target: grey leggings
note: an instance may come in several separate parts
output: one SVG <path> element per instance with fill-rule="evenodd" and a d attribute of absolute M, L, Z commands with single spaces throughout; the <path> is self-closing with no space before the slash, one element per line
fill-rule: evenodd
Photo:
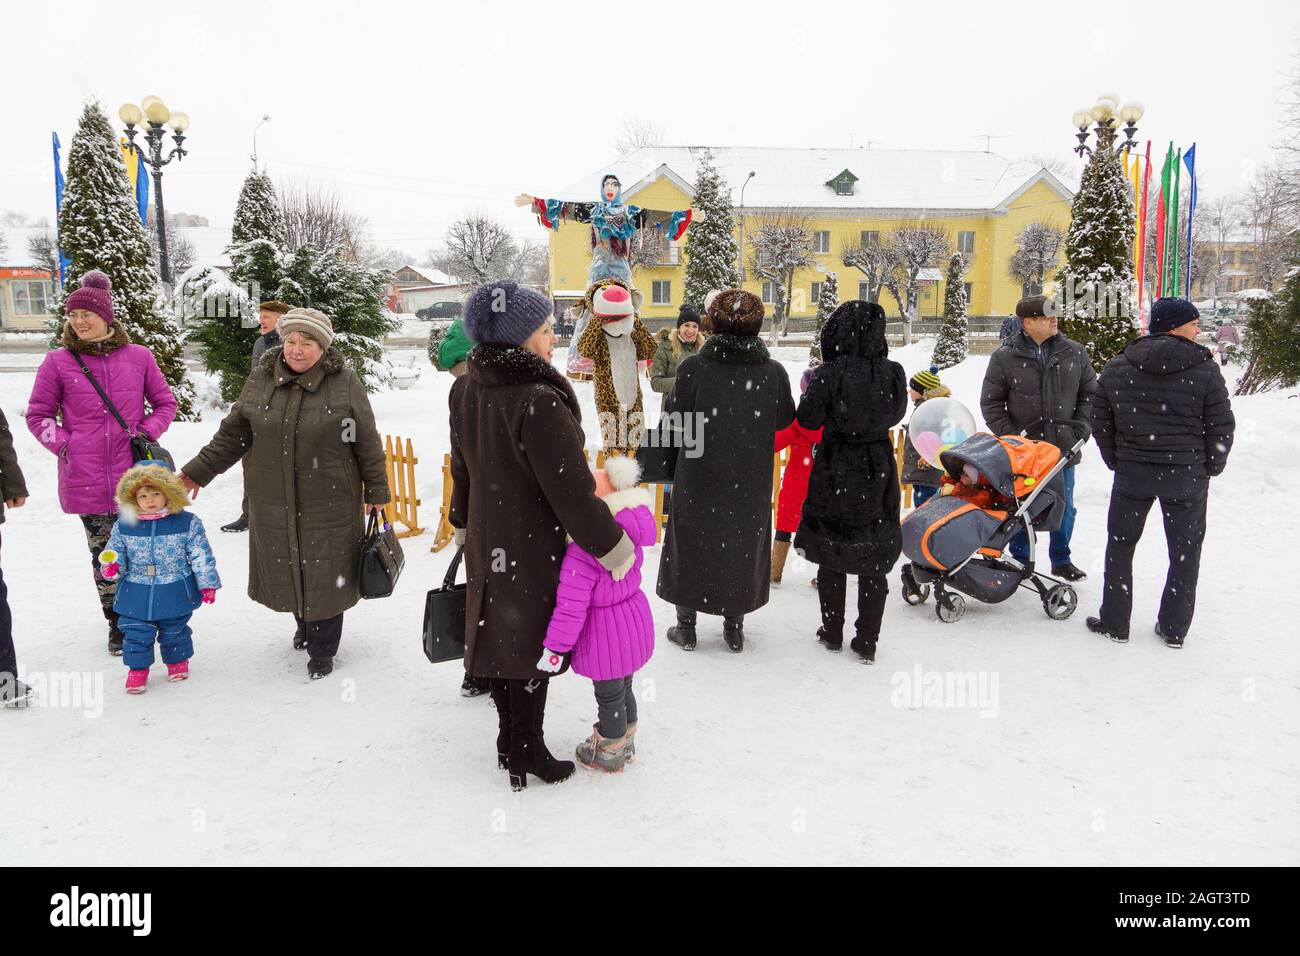
<path fill-rule="evenodd" d="M 610 739 L 622 738 L 626 733 L 627 725 L 637 721 L 637 707 L 633 691 L 634 674 L 623 678 L 593 681 L 598 708 L 598 729 L 601 736 Z"/>

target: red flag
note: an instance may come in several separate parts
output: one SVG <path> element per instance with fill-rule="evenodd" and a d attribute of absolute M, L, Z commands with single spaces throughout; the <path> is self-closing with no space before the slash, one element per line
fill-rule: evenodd
<path fill-rule="evenodd" d="M 1148 199 L 1148 189 L 1151 173 L 1151 141 L 1147 141 L 1145 156 L 1145 166 L 1140 189 L 1137 242 L 1138 246 L 1137 268 L 1138 294 L 1137 303 L 1140 328 L 1145 332 L 1146 324 L 1143 302 L 1144 282 L 1145 274 L 1146 230 Z"/>

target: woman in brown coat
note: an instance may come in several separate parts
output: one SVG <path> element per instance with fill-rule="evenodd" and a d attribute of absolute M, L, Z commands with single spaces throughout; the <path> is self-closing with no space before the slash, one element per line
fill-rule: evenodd
<path fill-rule="evenodd" d="M 330 674 L 341 637 L 343 613 L 360 599 L 356 577 L 364 531 L 363 504 L 381 506 L 389 500 L 383 448 L 367 395 L 357 377 L 332 346 L 333 332 L 329 317 L 314 309 L 295 309 L 284 315 L 277 324 L 284 346 L 267 350 L 212 440 L 182 470 L 181 479 L 193 495 L 242 459 L 250 512 L 249 597 L 275 611 L 292 612 L 299 627 L 294 646 L 308 648 L 308 674 L 315 680 Z"/>
<path fill-rule="evenodd" d="M 449 519 L 464 550 L 468 578 L 465 668 L 470 675 L 489 678 L 499 721 L 498 766 L 509 770 L 512 787 L 521 789 L 529 772 L 551 784 L 567 778 L 574 771 L 574 762 L 554 760 L 545 745 L 542 731 L 549 676 L 560 668 L 543 655 L 543 640 L 553 610 L 567 535 L 621 579 L 634 562 L 635 550 L 606 505 L 595 494 L 595 482 L 585 457 L 578 401 L 566 378 L 550 364 L 555 343 L 550 303 L 542 294 L 503 280 L 474 289 L 464 304 L 466 331 L 478 345 L 468 354 L 468 372 L 453 384 L 450 399 L 451 466 L 454 483 Z"/>

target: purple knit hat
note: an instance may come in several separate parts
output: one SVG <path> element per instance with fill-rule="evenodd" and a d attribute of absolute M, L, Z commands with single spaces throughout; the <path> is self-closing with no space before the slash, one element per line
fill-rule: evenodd
<path fill-rule="evenodd" d="M 111 288 L 111 280 L 105 273 L 93 269 L 82 276 L 80 287 L 69 294 L 65 302 L 65 312 L 70 312 L 76 309 L 82 309 L 93 312 L 101 317 L 111 327 L 115 321 Z"/>
<path fill-rule="evenodd" d="M 545 296 L 510 280 L 502 280 L 477 287 L 468 296 L 463 308 L 463 318 L 466 332 L 471 340 L 477 343 L 493 343 L 520 346 L 549 319 L 552 313 L 551 301 Z"/>

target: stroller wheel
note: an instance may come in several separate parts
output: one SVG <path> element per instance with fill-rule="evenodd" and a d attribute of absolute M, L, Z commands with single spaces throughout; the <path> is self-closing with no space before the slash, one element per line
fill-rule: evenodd
<path fill-rule="evenodd" d="M 1068 618 L 1077 610 L 1078 602 L 1077 592 L 1072 586 L 1059 584 L 1051 587 L 1043 597 L 1044 610 L 1048 617 L 1054 620 L 1064 620 Z"/>
<path fill-rule="evenodd" d="M 901 572 L 902 584 L 902 596 L 907 604 L 914 606 L 924 603 L 929 597 L 931 590 L 930 585 L 918 585 L 909 565 L 905 565 Z"/>
<path fill-rule="evenodd" d="M 963 616 L 966 606 L 965 599 L 959 594 L 952 592 L 946 591 L 936 597 L 936 615 L 938 619 L 946 623 L 955 623 Z"/>

